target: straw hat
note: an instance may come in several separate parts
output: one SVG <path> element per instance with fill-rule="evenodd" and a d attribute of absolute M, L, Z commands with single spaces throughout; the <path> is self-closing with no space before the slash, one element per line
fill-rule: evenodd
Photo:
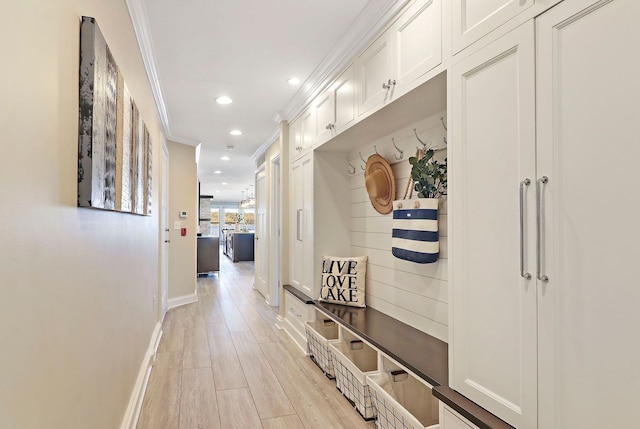
<path fill-rule="evenodd" d="M 382 214 L 389 214 L 392 210 L 396 192 L 395 179 L 390 165 L 383 157 L 377 154 L 373 154 L 368 158 L 365 170 L 365 183 L 368 194 L 372 204 L 376 211 Z"/>

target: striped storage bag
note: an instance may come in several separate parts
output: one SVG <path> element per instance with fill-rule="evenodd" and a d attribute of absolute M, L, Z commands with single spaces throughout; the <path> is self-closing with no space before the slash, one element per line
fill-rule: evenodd
<path fill-rule="evenodd" d="M 435 198 L 421 198 L 417 199 L 394 201 L 393 206 L 392 253 L 397 258 L 417 263 L 433 263 L 437 261 L 439 256 L 438 211 L 439 200 Z"/>

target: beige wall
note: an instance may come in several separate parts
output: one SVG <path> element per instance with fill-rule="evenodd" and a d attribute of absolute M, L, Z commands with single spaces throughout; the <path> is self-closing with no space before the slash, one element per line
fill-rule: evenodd
<path fill-rule="evenodd" d="M 168 141 L 169 157 L 169 226 L 170 230 L 169 261 L 169 281 L 168 296 L 170 305 L 177 299 L 195 295 L 197 277 L 196 272 L 196 238 L 198 217 L 197 206 L 197 175 L 196 152 L 195 147 Z M 187 236 L 181 236 L 180 231 L 174 228 L 174 222 L 180 222 L 181 227 L 187 228 Z M 179 211 L 188 211 L 188 218 L 179 217 Z"/>
<path fill-rule="evenodd" d="M 0 428 L 113 429 L 120 425 L 157 318 L 154 296 L 158 287 L 158 220 L 159 158 L 163 138 L 150 88 L 124 1 L 90 0 L 19 0 L 5 3 L 2 8 L 0 31 L 2 66 L 0 85 L 0 122 L 2 155 L 0 161 Z M 128 86 L 150 131 L 154 147 L 153 216 L 147 217 L 77 208 L 78 87 L 79 27 L 82 14 L 95 17 L 125 77 Z"/>

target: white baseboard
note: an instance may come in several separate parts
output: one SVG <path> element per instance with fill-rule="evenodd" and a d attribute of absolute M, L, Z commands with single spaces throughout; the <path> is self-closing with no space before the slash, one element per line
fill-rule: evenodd
<path fill-rule="evenodd" d="M 168 299 L 167 304 L 167 309 L 171 309 L 198 301 L 197 293 L 196 295 L 195 291 L 193 294 L 187 295 L 182 296 Z"/>
<path fill-rule="evenodd" d="M 153 331 L 149 346 L 140 367 L 140 369 L 121 425 L 121 429 L 135 429 L 137 424 L 148 382 L 152 366 L 155 360 L 156 353 L 162 335 L 161 322 L 157 322 Z"/>
<path fill-rule="evenodd" d="M 303 353 L 307 354 L 307 346 L 306 337 L 301 334 L 284 318 L 279 315 L 276 318 L 275 326 L 279 329 L 284 330 L 293 341 L 301 350 Z"/>

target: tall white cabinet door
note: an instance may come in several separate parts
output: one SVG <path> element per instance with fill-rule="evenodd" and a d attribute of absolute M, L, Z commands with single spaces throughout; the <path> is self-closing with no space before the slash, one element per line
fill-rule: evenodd
<path fill-rule="evenodd" d="M 547 429 L 584 428 L 630 428 L 639 426 L 640 346 L 640 288 L 638 284 L 638 252 L 640 199 L 638 165 L 640 158 L 640 62 L 638 58 L 640 3 L 635 0 L 590 1 L 566 0 L 537 20 L 538 156 L 538 176 L 548 176 L 548 183 L 542 188 L 542 271 L 550 279 L 539 288 L 540 414 L 539 427 Z"/>
<path fill-rule="evenodd" d="M 449 259 L 452 285 L 450 341 L 450 383 L 453 388 L 519 429 L 535 428 L 537 416 L 536 381 L 537 361 L 536 282 L 522 277 L 520 270 L 520 250 L 534 235 L 532 186 L 524 187 L 524 244 L 520 240 L 519 183 L 526 179 L 533 181 L 535 170 L 535 122 L 534 25 L 531 21 L 456 64 L 449 73 L 451 100 L 449 159 L 449 191 L 451 255 Z M 535 261 L 531 252 L 525 252 L 524 269 L 530 271 Z"/>
<path fill-rule="evenodd" d="M 452 45 L 453 51 L 455 54 L 517 15 L 534 5 L 534 0 L 451 0 L 452 10 Z"/>
<path fill-rule="evenodd" d="M 303 237 L 304 233 L 303 228 L 303 217 L 304 213 L 303 200 L 303 176 L 302 159 L 291 164 L 290 181 L 290 205 L 291 209 L 290 214 L 290 259 L 289 263 L 290 267 L 290 276 L 289 280 L 290 284 L 300 290 L 302 290 L 303 278 L 303 255 L 304 246 Z"/>
<path fill-rule="evenodd" d="M 302 227 L 303 245 L 303 257 L 302 264 L 303 272 L 301 290 L 310 297 L 317 298 L 314 288 L 314 255 L 313 251 L 314 235 L 314 210 L 313 203 L 314 199 L 313 178 L 313 154 L 302 158 L 302 183 L 303 205 Z"/>
<path fill-rule="evenodd" d="M 394 99 L 414 88 L 416 84 L 421 82 L 420 77 L 441 63 L 442 59 L 442 23 L 441 0 L 418 0 L 406 11 L 394 25 L 395 37 L 396 64 L 397 90 Z"/>

